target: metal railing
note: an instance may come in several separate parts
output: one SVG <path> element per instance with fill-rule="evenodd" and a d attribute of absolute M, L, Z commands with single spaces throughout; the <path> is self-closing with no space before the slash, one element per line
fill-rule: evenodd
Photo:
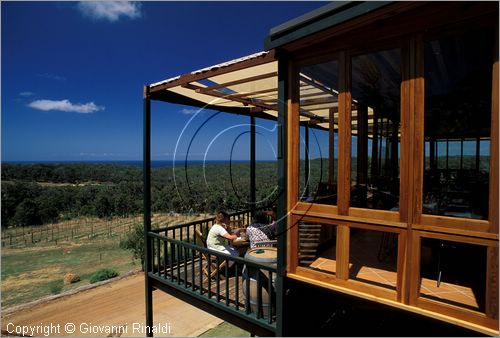
<path fill-rule="evenodd" d="M 260 326 L 275 333 L 276 326 L 275 291 L 276 266 L 259 264 L 239 257 L 229 255 L 200 246 L 196 244 L 195 230 L 200 231 L 205 237 L 213 223 L 213 219 L 206 219 L 154 230 L 148 233 L 149 247 L 151 251 L 152 263 L 152 270 L 147 274 L 153 279 L 219 308 L 223 310 Z M 249 224 L 251 217 L 250 210 L 231 214 L 229 219 Z"/>

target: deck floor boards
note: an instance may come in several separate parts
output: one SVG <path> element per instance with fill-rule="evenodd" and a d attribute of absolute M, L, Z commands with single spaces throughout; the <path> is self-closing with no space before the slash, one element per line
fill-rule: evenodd
<path fill-rule="evenodd" d="M 154 273 L 159 277 L 166 280 L 167 282 L 176 284 L 185 287 L 187 291 L 194 292 L 210 299 L 227 305 L 238 310 L 248 313 L 252 313 L 252 306 L 249 299 L 249 309 L 246 308 L 246 299 L 244 290 L 246 287 L 246 279 L 243 278 L 243 267 L 234 265 L 230 268 L 222 268 L 219 272 L 219 278 L 214 277 L 209 281 L 208 277 L 202 271 L 206 263 L 204 259 L 201 266 L 199 257 L 193 260 L 188 260 L 186 264 L 183 262 L 171 268 L 166 268 L 160 265 L 160 271 L 158 271 L 158 266 L 155 266 Z M 267 308 L 269 307 L 267 294 L 266 290 L 268 286 L 263 283 L 264 286 L 262 300 L 264 310 L 263 314 L 266 319 L 268 318 Z M 254 287 L 250 286 L 252 299 L 256 299 L 256 292 Z M 223 278 L 227 272 L 228 278 Z M 256 301 L 253 301 L 255 311 Z M 193 275 L 194 277 L 194 285 L 193 282 Z"/>

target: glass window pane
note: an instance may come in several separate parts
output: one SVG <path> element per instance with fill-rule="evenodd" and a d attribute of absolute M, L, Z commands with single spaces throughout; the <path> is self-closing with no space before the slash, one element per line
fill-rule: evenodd
<path fill-rule="evenodd" d="M 350 253 L 349 278 L 355 280 L 374 285 L 395 290 L 397 285 L 397 259 L 398 235 L 394 233 L 366 230 L 364 229 L 350 228 Z"/>
<path fill-rule="evenodd" d="M 324 204 L 337 204 L 337 175 L 338 141 L 338 67 L 337 60 L 325 63 L 302 67 L 299 74 L 300 80 L 300 122 L 301 120 L 299 147 L 299 200 Z"/>
<path fill-rule="evenodd" d="M 400 69 L 401 61 L 399 48 L 357 56 L 352 59 L 352 100 L 351 123 L 351 206 L 374 209 L 391 210 L 398 210 L 399 200 L 399 170 L 400 148 L 400 94 L 401 74 Z"/>
<path fill-rule="evenodd" d="M 423 213 L 465 218 L 488 219 L 489 162 L 489 147 L 491 116 L 491 72 L 493 60 L 494 32 L 489 29 L 481 29 L 425 42 L 425 106 L 424 129 L 426 144 L 425 151 L 425 161 L 429 163 L 424 172 L 424 196 Z"/>
<path fill-rule="evenodd" d="M 307 267 L 315 270 L 333 274 L 336 274 L 336 233 L 337 229 L 336 225 L 326 224 L 322 224 L 307 222 L 299 222 L 299 266 Z"/>
<path fill-rule="evenodd" d="M 421 242 L 421 264 L 420 297 L 430 299 L 476 311 L 484 312 L 485 307 L 486 265 L 486 247 L 482 246 L 449 241 L 435 239 L 423 238 Z"/>

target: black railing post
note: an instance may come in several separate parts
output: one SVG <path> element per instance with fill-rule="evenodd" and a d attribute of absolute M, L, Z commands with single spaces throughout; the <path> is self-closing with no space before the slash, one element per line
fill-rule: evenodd
<path fill-rule="evenodd" d="M 305 124 L 305 158 L 304 162 L 305 174 L 304 180 L 305 178 L 305 189 L 304 196 L 309 196 L 309 182 L 310 176 L 309 159 L 310 161 L 309 152 L 309 148 L 310 144 L 309 139 L 309 124 Z"/>
<path fill-rule="evenodd" d="M 285 253 L 287 230 L 287 149 L 287 139 L 288 135 L 287 128 L 287 110 L 289 78 L 289 65 L 288 60 L 284 52 L 278 50 L 278 146 L 278 187 L 279 191 L 277 211 L 278 227 L 277 255 L 276 292 L 276 336 L 283 336 L 283 327 L 284 277 L 286 269 Z"/>
<path fill-rule="evenodd" d="M 146 324 L 148 328 L 153 328 L 152 293 L 152 286 L 148 274 L 152 269 L 152 257 L 150 247 L 150 243 L 148 235 L 151 229 L 151 153 L 151 103 L 149 86 L 145 86 L 144 89 L 143 105 L 144 125 L 143 134 L 144 132 L 143 147 L 143 162 L 144 206 L 144 256 L 145 267 L 145 304 Z M 147 337 L 153 337 L 152 330 L 147 330 Z"/>
<path fill-rule="evenodd" d="M 252 216 L 254 216 L 256 207 L 256 135 L 255 116 L 251 114 L 250 119 L 250 203 L 250 207 Z"/>

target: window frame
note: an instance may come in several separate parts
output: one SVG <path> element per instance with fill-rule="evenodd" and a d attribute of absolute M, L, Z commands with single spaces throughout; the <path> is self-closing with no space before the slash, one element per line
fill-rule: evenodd
<path fill-rule="evenodd" d="M 462 19 L 459 24 L 439 22 L 442 18 L 435 19 L 440 23 L 423 34 L 412 28 L 408 33 L 402 32 L 381 40 L 341 43 L 334 45 L 340 39 L 333 36 L 331 45 L 323 44 L 309 47 L 303 54 L 299 51 L 289 55 L 288 128 L 287 188 L 288 192 L 287 271 L 288 276 L 338 291 L 352 294 L 412 311 L 416 308 L 431 312 L 438 318 L 449 321 L 449 316 L 489 327 L 498 329 L 498 296 L 487 305 L 486 314 L 472 314 L 466 309 L 451 309 L 445 304 L 428 304 L 427 300 L 416 296 L 415 289 L 418 278 L 415 260 L 420 255 L 419 240 L 422 236 L 434 236 L 438 238 L 457 238 L 466 243 L 479 241 L 488 244 L 487 271 L 494 276 L 487 279 L 486 299 L 498 293 L 498 195 L 498 140 L 499 112 L 498 57 L 492 63 L 491 134 L 490 149 L 489 212 L 488 220 L 479 220 L 422 214 L 425 139 L 424 141 L 424 38 L 441 34 L 454 34 L 458 31 L 467 29 L 465 22 L 477 23 L 477 18 Z M 351 126 L 351 60 L 354 55 L 398 47 L 401 52 L 401 100 L 400 211 L 389 211 L 349 207 L 350 194 Z M 337 173 L 337 205 L 316 204 L 298 201 L 298 137 L 299 133 L 298 108 L 297 73 L 301 66 L 325 60 L 330 61 L 334 56 L 338 58 L 339 94 L 338 164 Z M 398 286 L 396 295 L 379 292 L 378 288 L 360 282 L 348 280 L 349 236 L 351 227 L 397 232 L 399 236 L 398 247 Z M 337 225 L 337 273 L 332 275 L 298 266 L 298 227 L 294 226 L 298 218 Z M 488 16 L 480 25 L 494 26 L 495 20 Z M 498 40 L 498 21 L 496 21 L 496 36 Z M 498 41 L 495 47 L 498 56 Z"/>

